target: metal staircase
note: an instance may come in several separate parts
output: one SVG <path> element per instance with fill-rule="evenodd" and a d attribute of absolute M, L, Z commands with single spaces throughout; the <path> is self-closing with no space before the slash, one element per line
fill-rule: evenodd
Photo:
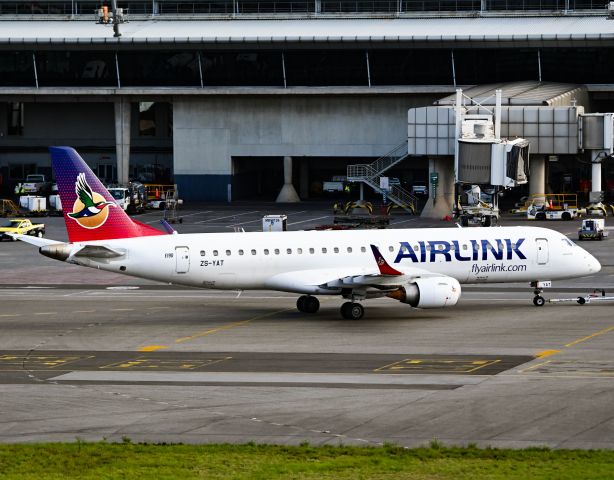
<path fill-rule="evenodd" d="M 405 141 L 392 150 L 370 164 L 347 165 L 347 180 L 351 182 L 362 182 L 368 185 L 377 192 L 383 194 L 384 192 L 380 187 L 380 179 L 386 171 L 398 164 L 408 157 L 407 141 Z M 412 194 L 398 185 L 391 185 L 389 190 L 385 193 L 388 199 L 410 213 L 415 214 L 417 206 L 417 198 Z"/>

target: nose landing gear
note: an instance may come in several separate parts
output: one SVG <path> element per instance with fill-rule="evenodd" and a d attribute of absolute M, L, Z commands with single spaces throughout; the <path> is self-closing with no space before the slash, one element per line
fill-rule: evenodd
<path fill-rule="evenodd" d="M 551 281 L 533 281 L 530 286 L 534 288 L 534 292 L 533 304 L 538 307 L 542 307 L 546 302 L 542 295 L 544 288 L 549 288 L 553 285 Z"/>
<path fill-rule="evenodd" d="M 535 295 L 533 299 L 533 302 L 535 306 L 540 307 L 544 305 L 545 304 L 545 300 L 543 296 L 539 295 L 543 292 L 540 290 L 536 290 L 534 291 Z"/>

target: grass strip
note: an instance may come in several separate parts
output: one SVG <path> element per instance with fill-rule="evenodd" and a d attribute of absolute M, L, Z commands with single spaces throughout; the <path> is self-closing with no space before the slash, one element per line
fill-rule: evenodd
<path fill-rule="evenodd" d="M 389 445 L 383 447 L 315 446 L 235 445 L 134 444 L 127 440 L 123 443 L 86 443 L 79 441 L 72 443 L 20 444 L 0 445 L 0 479 L 62 479 L 140 479 L 212 479 L 387 479 L 434 479 L 438 480 L 515 479 L 614 479 L 614 452 L 601 450 L 552 450 L 545 448 L 533 448 L 518 450 L 466 447 L 443 447 L 435 442 L 430 447 L 410 449 Z"/>

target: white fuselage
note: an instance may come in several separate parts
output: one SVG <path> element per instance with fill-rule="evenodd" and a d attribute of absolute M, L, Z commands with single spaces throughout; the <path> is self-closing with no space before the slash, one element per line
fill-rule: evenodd
<path fill-rule="evenodd" d="M 556 231 L 535 227 L 500 227 L 496 228 L 467 228 L 323 231 L 187 234 L 145 237 L 89 242 L 125 252 L 122 257 L 107 259 L 69 257 L 71 262 L 100 269 L 163 282 L 207 288 L 228 289 L 267 289 L 319 294 L 338 294 L 340 289 L 320 288 L 322 284 L 349 276 L 375 274 L 378 270 L 370 245 L 376 245 L 389 265 L 407 275 L 417 275 L 426 272 L 450 276 L 462 283 L 520 282 L 571 278 L 599 272 L 600 264 L 593 256 Z"/>

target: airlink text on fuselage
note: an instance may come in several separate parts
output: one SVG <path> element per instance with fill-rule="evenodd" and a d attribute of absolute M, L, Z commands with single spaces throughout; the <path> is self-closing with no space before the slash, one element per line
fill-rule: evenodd
<path fill-rule="evenodd" d="M 514 241 L 508 238 L 505 239 L 496 239 L 492 242 L 486 239 L 478 240 L 469 240 L 470 249 L 466 248 L 467 243 L 463 243 L 467 251 L 463 252 L 458 240 L 448 241 L 441 240 L 431 241 L 417 241 L 418 249 L 414 250 L 409 242 L 400 242 L 400 249 L 393 263 L 399 263 L 407 258 L 414 263 L 436 262 L 440 259 L 450 263 L 453 259 L 460 262 L 496 260 L 512 260 L 516 257 L 521 260 L 526 260 L 526 256 L 520 249 L 526 238 L 520 238 Z"/>

